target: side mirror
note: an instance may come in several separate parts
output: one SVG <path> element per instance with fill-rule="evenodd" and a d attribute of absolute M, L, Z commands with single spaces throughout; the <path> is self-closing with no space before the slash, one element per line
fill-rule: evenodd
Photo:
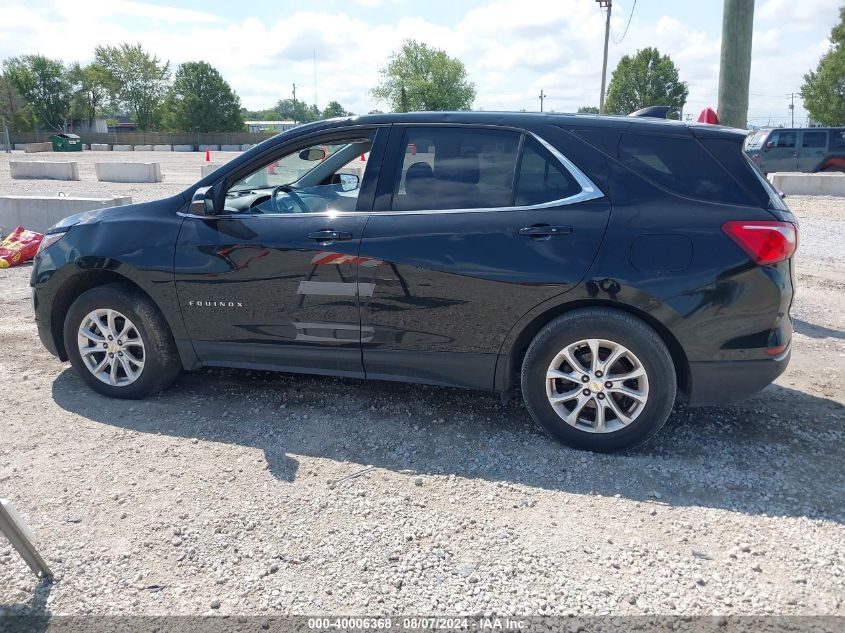
<path fill-rule="evenodd" d="M 767 152 L 774 147 L 774 143 L 770 141 L 771 142 L 766 143 L 764 150 L 765 151 Z"/>
<path fill-rule="evenodd" d="M 190 212 L 195 215 L 215 215 L 214 186 L 199 187 L 194 193 L 190 205 Z"/>
<path fill-rule="evenodd" d="M 341 173 L 339 174 L 342 191 L 353 191 L 359 188 L 360 184 L 360 180 L 358 175 L 354 174 Z"/>
<path fill-rule="evenodd" d="M 311 161 L 311 162 L 324 160 L 328 155 L 325 149 L 319 148 L 313 147 L 315 148 L 309 148 L 302 150 L 299 154 L 299 158 L 304 161 Z"/>

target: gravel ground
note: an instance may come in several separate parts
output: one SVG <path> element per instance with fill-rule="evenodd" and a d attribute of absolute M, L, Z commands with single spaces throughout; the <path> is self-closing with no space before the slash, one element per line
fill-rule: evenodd
<path fill-rule="evenodd" d="M 133 202 L 142 202 L 166 197 L 181 192 L 201 178 L 200 168 L 205 162 L 205 152 L 84 152 L 77 154 L 52 152 L 31 154 L 16 151 L 9 154 L 0 152 L 0 195 L 54 195 L 61 192 L 71 196 L 126 195 L 131 196 Z M 110 183 L 97 181 L 94 162 L 160 162 L 164 182 L 158 183 Z M 11 180 L 8 164 L 10 160 L 21 161 L 77 161 L 79 168 L 80 181 L 22 180 Z M 211 152 L 211 162 L 222 164 L 240 154 L 232 152 Z"/>
<path fill-rule="evenodd" d="M 3 301 L 0 307 L 0 381 L 7 386 L 0 397 L 0 495 L 15 499 L 57 576 L 54 584 L 39 584 L 7 544 L 0 544 L 0 612 L 86 614 L 321 613 L 676 614 L 845 614 L 845 425 L 845 335 L 843 331 L 845 198 L 789 198 L 802 224 L 793 361 L 788 372 L 759 396 L 732 408 L 677 409 L 654 442 L 625 455 L 597 455 L 564 449 L 535 429 L 524 407 L 515 400 L 503 407 L 495 395 L 454 389 L 264 373 L 215 370 L 186 374 L 167 392 L 144 402 L 107 400 L 88 390 L 69 368 L 52 357 L 39 345 L 31 316 L 27 267 L 0 272 Z M 133 189 L 136 200 L 164 195 L 201 162 L 199 156 L 162 155 L 166 184 Z M 45 188 L 45 182 L 10 182 L 0 166 L 0 193 Z M 109 185 L 108 193 L 125 193 L 124 185 Z M 93 190 L 90 180 L 68 185 Z"/>

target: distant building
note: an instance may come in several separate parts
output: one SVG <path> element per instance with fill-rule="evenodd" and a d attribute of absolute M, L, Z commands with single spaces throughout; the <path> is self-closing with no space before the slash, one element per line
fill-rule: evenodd
<path fill-rule="evenodd" d="M 294 127 L 299 124 L 291 120 L 285 120 L 283 121 L 244 121 L 249 133 L 265 133 L 267 132 L 276 133 L 282 132 Z"/>

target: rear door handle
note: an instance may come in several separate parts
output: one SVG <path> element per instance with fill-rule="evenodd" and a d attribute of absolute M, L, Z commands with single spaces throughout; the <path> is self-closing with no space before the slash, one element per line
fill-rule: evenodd
<path fill-rule="evenodd" d="M 528 236 L 532 238 L 546 238 L 556 236 L 569 235 L 574 232 L 572 227 L 568 226 L 535 225 L 535 226 L 526 227 L 519 230 L 517 234 L 524 236 Z"/>
<path fill-rule="evenodd" d="M 341 241 L 352 240 L 352 234 L 347 232 L 337 231 L 328 229 L 330 230 L 323 230 L 312 232 L 307 234 L 307 238 L 320 242 Z"/>

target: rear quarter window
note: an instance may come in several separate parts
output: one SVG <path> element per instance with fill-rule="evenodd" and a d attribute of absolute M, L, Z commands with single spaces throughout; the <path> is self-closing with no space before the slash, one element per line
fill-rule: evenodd
<path fill-rule="evenodd" d="M 638 174 L 667 190 L 686 197 L 715 202 L 744 205 L 754 204 L 751 197 L 693 137 L 648 136 L 623 133 L 618 148 L 618 159 Z"/>

